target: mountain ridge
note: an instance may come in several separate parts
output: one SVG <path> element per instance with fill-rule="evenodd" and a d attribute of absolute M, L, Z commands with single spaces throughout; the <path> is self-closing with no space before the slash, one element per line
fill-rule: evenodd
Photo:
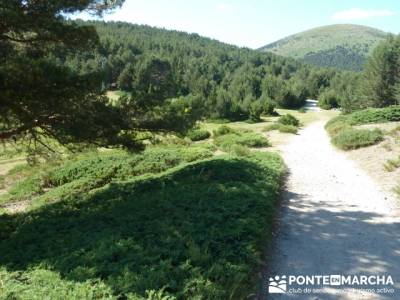
<path fill-rule="evenodd" d="M 271 52 L 283 56 L 299 59 L 311 64 L 326 67 L 335 67 L 339 69 L 357 71 L 361 71 L 365 60 L 376 46 L 390 34 L 381 30 L 371 27 L 361 25 L 347 24 L 335 24 L 314 28 L 294 34 L 259 48 L 258 50 L 262 51 Z"/>

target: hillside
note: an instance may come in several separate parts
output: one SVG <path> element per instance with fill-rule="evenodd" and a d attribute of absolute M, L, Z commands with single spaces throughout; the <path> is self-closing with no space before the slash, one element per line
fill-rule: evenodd
<path fill-rule="evenodd" d="M 93 25 L 100 36 L 101 50 L 66 58 L 66 64 L 83 73 L 95 71 L 102 75 L 106 87 L 131 92 L 135 98 L 189 98 L 200 102 L 206 117 L 234 120 L 242 120 L 250 117 L 250 105 L 259 106 L 267 99 L 279 107 L 300 107 L 307 97 L 316 97 L 321 89 L 325 88 L 336 74 L 325 70 L 319 70 L 296 60 L 268 53 L 233 46 L 193 34 L 119 22 L 82 22 L 81 25 Z M 148 75 L 155 72 L 162 73 L 165 80 L 161 82 Z M 148 95 L 149 87 L 157 85 L 158 95 Z M 320 77 L 329 79 L 323 82 Z"/>
<path fill-rule="evenodd" d="M 347 24 L 339 24 L 320 27 L 299 33 L 285 38 L 260 48 L 260 50 L 298 59 L 303 59 L 305 62 L 320 66 L 329 67 L 334 67 L 345 70 L 351 70 L 358 71 L 362 70 L 365 59 L 371 52 L 378 43 L 385 39 L 386 33 L 374 28 L 364 26 Z"/>

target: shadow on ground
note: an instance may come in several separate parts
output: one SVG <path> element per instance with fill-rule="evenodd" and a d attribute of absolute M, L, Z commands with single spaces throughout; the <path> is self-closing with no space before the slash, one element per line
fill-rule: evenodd
<path fill-rule="evenodd" d="M 278 222 L 279 230 L 277 234 L 276 243 L 268 260 L 268 268 L 263 277 L 262 299 L 356 299 L 344 294 L 280 295 L 268 295 L 268 277 L 278 275 L 391 275 L 396 286 L 364 286 L 359 288 L 377 288 L 382 287 L 395 288 L 395 293 L 375 295 L 367 299 L 400 299 L 400 224 L 399 220 L 381 221 L 388 216 L 372 212 L 358 210 L 357 206 L 345 209 L 339 205 L 321 201 L 314 203 L 310 201 L 302 201 L 309 196 L 289 192 L 285 192 L 285 204 L 280 213 L 282 217 Z"/>
<path fill-rule="evenodd" d="M 115 183 L 88 195 L 83 195 L 44 207 L 32 212 L 13 216 L 7 215 L 0 216 L 0 267 L 4 267 L 9 271 L 25 271 L 35 267 L 59 272 L 64 279 L 77 282 L 92 280 L 105 282 L 122 300 L 130 292 L 143 296 L 146 290 L 164 288 L 181 299 L 203 294 L 211 298 L 242 297 L 254 282 L 253 272 L 259 261 L 262 246 L 272 220 L 274 203 L 278 193 L 280 173 L 275 170 L 246 160 L 232 159 L 215 159 L 188 166 L 160 177 L 123 183 Z"/>

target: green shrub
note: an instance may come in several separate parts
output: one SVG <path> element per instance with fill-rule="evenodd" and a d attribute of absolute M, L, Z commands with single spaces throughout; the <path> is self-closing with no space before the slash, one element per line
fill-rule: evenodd
<path fill-rule="evenodd" d="M 275 123 L 271 123 L 273 124 L 270 124 L 264 127 L 263 130 L 265 132 L 276 130 L 280 130 L 279 129 L 282 124 Z"/>
<path fill-rule="evenodd" d="M 327 122 L 327 123 L 325 126 L 325 128 L 331 136 L 333 136 L 337 134 L 341 131 L 352 128 L 351 127 L 351 125 L 349 123 L 347 118 L 342 116 L 338 116 L 340 117 L 336 117 Z"/>
<path fill-rule="evenodd" d="M 346 150 L 354 149 L 371 145 L 375 144 L 383 140 L 383 134 L 381 130 L 377 129 L 370 130 L 368 129 L 359 129 L 349 128 L 338 132 L 332 139 L 332 143 L 336 146 L 341 149 Z"/>
<path fill-rule="evenodd" d="M 68 195 L 63 201 L 18 215 L 5 215 L 0 218 L 0 260 L 1 298 L 12 299 L 166 299 L 173 296 L 177 299 L 244 299 L 254 290 L 259 279 L 255 275 L 264 256 L 264 246 L 268 244 L 274 218 L 274 211 L 279 195 L 284 164 L 278 155 L 270 153 L 253 153 L 248 157 L 223 156 L 176 167 L 160 175 L 143 176 L 122 182 L 115 182 L 93 192 Z"/>
<path fill-rule="evenodd" d="M 300 114 L 301 113 L 306 113 L 306 109 L 303 107 L 298 110 Z"/>
<path fill-rule="evenodd" d="M 262 102 L 263 108 L 263 114 L 270 116 L 273 116 L 277 114 L 275 110 L 275 106 L 272 102 L 272 100 L 268 99 L 270 100 L 265 100 Z"/>
<path fill-rule="evenodd" d="M 322 92 L 319 97 L 318 100 L 318 106 L 323 109 L 329 110 L 330 109 L 335 108 L 339 106 L 340 100 L 337 94 L 332 90 L 327 90 L 323 92 Z"/>
<path fill-rule="evenodd" d="M 246 157 L 250 156 L 251 152 L 248 147 L 247 147 L 240 145 L 236 144 L 231 147 L 231 152 L 236 155 L 238 156 L 242 156 Z"/>
<path fill-rule="evenodd" d="M 236 144 L 249 147 L 266 147 L 270 145 L 267 138 L 259 134 L 252 132 L 247 132 L 243 133 L 237 134 L 232 133 L 219 136 L 214 139 L 214 143 L 218 146 L 225 151 L 231 151 L 232 146 L 236 145 Z"/>
<path fill-rule="evenodd" d="M 282 125 L 282 123 L 279 127 L 279 132 L 286 133 L 296 134 L 298 131 L 298 127 L 291 125 Z"/>
<path fill-rule="evenodd" d="M 372 123 L 380 123 L 400 121 L 400 106 L 398 105 L 396 106 L 391 106 L 383 108 L 373 108 L 357 111 L 350 114 L 344 115 L 339 116 L 332 119 L 326 124 L 326 128 L 329 132 L 329 128 L 335 125 L 339 124 L 356 125 L 360 125 Z"/>
<path fill-rule="evenodd" d="M 400 104 L 395 106 L 391 106 L 383 108 L 372 108 L 354 112 L 354 113 L 347 115 L 348 118 L 351 125 L 358 125 L 372 123 L 378 123 L 391 122 L 400 121 Z"/>
<path fill-rule="evenodd" d="M 209 131 L 202 129 L 196 129 L 198 130 L 193 130 L 188 132 L 187 136 L 190 140 L 194 141 L 198 141 L 208 139 L 211 135 Z"/>
<path fill-rule="evenodd" d="M 232 128 L 225 125 L 223 125 L 217 128 L 217 129 L 213 131 L 213 136 L 216 137 L 228 134 L 237 134 L 238 132 L 238 131 Z"/>
<path fill-rule="evenodd" d="M 264 107 L 262 102 L 258 100 L 254 100 L 256 101 L 252 101 L 249 105 L 248 112 L 249 110 L 249 120 L 252 122 L 259 122 L 261 119 L 261 115 L 264 111 Z"/>
<path fill-rule="evenodd" d="M 286 114 L 286 115 L 279 117 L 279 118 L 277 122 L 284 125 L 289 125 L 296 126 L 296 127 L 300 125 L 300 121 L 292 115 L 290 114 Z"/>
<path fill-rule="evenodd" d="M 131 154 L 120 151 L 114 151 L 103 153 L 91 153 L 79 156 L 71 160 L 64 162 L 62 165 L 52 168 L 35 169 L 36 173 L 16 183 L 9 191 L 10 197 L 6 201 L 16 201 L 25 199 L 44 194 L 47 188 L 53 189 L 47 194 L 52 197 L 46 201 L 53 201 L 61 199 L 64 196 L 76 192 L 83 193 L 103 186 L 111 182 L 130 178 L 146 174 L 153 174 L 162 172 L 184 163 L 200 160 L 213 156 L 213 152 L 205 147 L 199 147 L 195 146 L 187 147 L 175 146 L 171 145 L 160 147 L 150 147 L 143 152 L 138 154 Z M 20 172 L 26 172 L 26 167 L 21 167 Z"/>
<path fill-rule="evenodd" d="M 393 189 L 395 193 L 396 193 L 399 198 L 400 196 L 400 185 L 398 185 Z"/>
<path fill-rule="evenodd" d="M 285 133 L 289 133 L 296 134 L 298 130 L 298 127 L 291 125 L 286 125 L 278 123 L 275 123 L 268 125 L 262 129 L 266 132 L 270 131 L 277 130 L 280 132 Z"/>

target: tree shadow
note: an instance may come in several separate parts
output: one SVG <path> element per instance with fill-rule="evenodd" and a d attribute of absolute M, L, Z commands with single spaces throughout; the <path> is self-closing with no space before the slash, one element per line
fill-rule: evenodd
<path fill-rule="evenodd" d="M 145 290 L 166 288 L 171 292 L 183 292 L 188 287 L 195 290 L 211 288 L 220 293 L 235 293 L 229 289 L 241 275 L 244 279 L 243 286 L 250 283 L 251 268 L 255 267 L 259 254 L 256 250 L 263 242 L 264 234 L 271 222 L 278 187 L 270 185 L 265 179 L 270 178 L 269 182 L 278 182 L 279 174 L 274 170 L 249 161 L 236 159 L 215 159 L 190 165 L 166 174 L 124 183 L 115 183 L 87 195 L 81 195 L 49 205 L 35 211 L 15 216 L 0 215 L 0 227 L 4 228 L 0 234 L 0 265 L 11 271 L 22 271 L 32 268 L 41 267 L 59 272 L 63 278 L 74 281 L 101 280 L 111 287 L 117 296 L 132 292 L 144 295 Z M 209 279 L 215 285 L 205 286 Z"/>
<path fill-rule="evenodd" d="M 268 266 L 263 275 L 261 295 L 258 299 L 352 299 L 344 294 L 274 295 L 268 295 L 268 278 L 277 275 L 371 275 L 392 275 L 394 286 L 379 285 L 375 286 L 358 286 L 362 288 L 377 288 L 382 287 L 395 288 L 395 294 L 385 294 L 373 295 L 370 299 L 400 299 L 400 221 L 386 220 L 384 215 L 374 212 L 362 210 L 356 206 L 350 208 L 324 201 L 305 201 L 309 196 L 285 191 L 284 200 L 278 221 L 279 230 L 277 231 L 274 246 L 267 259 Z"/>

